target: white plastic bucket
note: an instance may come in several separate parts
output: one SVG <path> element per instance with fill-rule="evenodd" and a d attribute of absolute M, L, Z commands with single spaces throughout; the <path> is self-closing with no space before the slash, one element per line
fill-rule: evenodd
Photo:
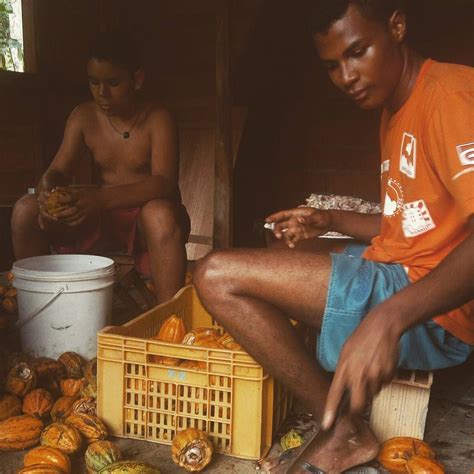
<path fill-rule="evenodd" d="M 57 358 L 62 352 L 73 351 L 88 359 L 96 356 L 96 333 L 105 326 L 110 324 L 115 266 L 112 259 L 91 255 L 48 255 L 28 258 L 14 262 L 12 271 L 14 275 L 14 285 L 17 289 L 18 301 L 20 336 L 23 351 L 33 355 Z"/>

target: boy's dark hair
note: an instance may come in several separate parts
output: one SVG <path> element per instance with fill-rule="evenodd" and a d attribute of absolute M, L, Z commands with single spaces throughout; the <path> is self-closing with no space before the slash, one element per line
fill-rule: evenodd
<path fill-rule="evenodd" d="M 396 10 L 404 10 L 404 0 L 313 0 L 311 3 L 311 11 L 309 21 L 312 34 L 327 32 L 334 22 L 342 18 L 348 7 L 352 4 L 358 8 L 361 14 L 367 18 L 381 22 L 386 22 Z"/>
<path fill-rule="evenodd" d="M 137 45 L 129 33 L 116 31 L 98 33 L 89 46 L 88 59 L 95 58 L 95 59 L 108 61 L 124 68 L 132 74 L 136 72 L 141 66 L 140 54 Z"/>

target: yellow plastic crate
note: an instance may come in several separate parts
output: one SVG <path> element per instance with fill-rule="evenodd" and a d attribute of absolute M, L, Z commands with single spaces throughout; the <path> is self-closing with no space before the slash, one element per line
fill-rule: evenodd
<path fill-rule="evenodd" d="M 97 402 L 99 415 L 105 422 L 114 436 L 139 439 L 170 445 L 176 432 L 191 427 L 203 430 L 211 437 L 217 452 L 245 459 L 258 459 L 270 449 L 273 435 L 285 418 L 292 404 L 292 399 L 287 390 L 271 376 L 244 351 L 221 350 L 166 343 L 150 339 L 157 334 L 164 320 L 174 313 L 184 318 L 186 329 L 217 325 L 202 306 L 192 286 L 186 286 L 170 301 L 156 307 L 122 326 L 104 328 L 98 333 L 97 366 L 98 393 Z M 206 370 L 197 370 L 166 366 L 155 362 L 157 355 L 205 362 Z"/>

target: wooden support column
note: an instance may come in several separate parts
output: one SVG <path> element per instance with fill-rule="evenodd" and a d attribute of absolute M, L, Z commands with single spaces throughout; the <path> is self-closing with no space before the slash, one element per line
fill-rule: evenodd
<path fill-rule="evenodd" d="M 216 25 L 216 123 L 215 146 L 215 176 L 214 199 L 214 248 L 226 248 L 232 246 L 232 185 L 233 171 L 231 125 L 231 113 L 232 107 L 230 79 L 230 0 L 218 0 L 217 4 Z"/>

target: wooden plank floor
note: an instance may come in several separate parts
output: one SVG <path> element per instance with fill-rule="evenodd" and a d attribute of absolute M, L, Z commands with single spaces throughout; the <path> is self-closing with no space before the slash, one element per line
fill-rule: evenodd
<path fill-rule="evenodd" d="M 445 464 L 447 474 L 471 474 L 474 470 L 474 356 L 467 363 L 456 368 L 439 371 L 435 374 L 426 426 L 425 438 L 434 448 L 438 458 Z M 185 472 L 172 463 L 169 446 L 134 440 L 115 439 L 127 458 L 149 462 L 160 468 L 163 474 L 176 474 Z M 205 472 L 214 473 L 254 473 L 256 469 L 256 462 L 241 460 L 216 454 L 211 465 Z M 21 467 L 24 452 L 17 453 L 0 453 L 0 474 L 16 474 Z M 140 309 L 115 300 L 114 305 L 114 314 L 115 324 L 119 324 L 139 314 Z M 73 474 L 81 474 L 87 472 L 80 457 L 73 459 Z M 350 472 L 355 473 L 367 473 L 383 472 L 373 468 L 362 468 Z M 279 452 L 277 439 L 271 452 Z M 298 418 L 293 418 L 291 423 L 298 423 Z"/>

